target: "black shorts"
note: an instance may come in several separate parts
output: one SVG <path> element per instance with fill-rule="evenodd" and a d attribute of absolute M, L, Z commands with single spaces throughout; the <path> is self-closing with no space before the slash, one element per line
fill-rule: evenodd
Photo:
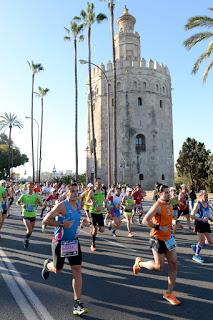
<path fill-rule="evenodd" d="M 182 215 L 189 215 L 189 208 L 188 208 L 184 210 L 178 210 L 178 218 Z"/>
<path fill-rule="evenodd" d="M 211 231 L 210 224 L 207 222 L 199 221 L 195 221 L 195 231 L 201 233 L 211 233 Z"/>
<path fill-rule="evenodd" d="M 54 239 L 52 241 L 52 250 L 53 264 L 57 271 L 58 270 L 62 270 L 64 265 L 65 259 L 65 257 L 61 257 L 61 242 Z M 77 265 L 81 265 L 82 263 L 82 254 L 80 244 L 78 241 L 78 255 L 76 256 L 71 257 L 67 257 L 70 266 Z"/>
<path fill-rule="evenodd" d="M 150 247 L 152 248 L 160 254 L 164 254 L 167 250 L 168 252 L 168 249 L 164 241 L 156 239 L 157 238 L 151 238 L 150 241 Z"/>
<path fill-rule="evenodd" d="M 36 217 L 24 217 L 23 215 L 22 220 L 26 219 L 24 220 L 30 220 L 28 221 L 32 222 L 36 221 Z"/>
<path fill-rule="evenodd" d="M 3 209 L 2 212 L 0 210 L 0 214 L 6 215 L 7 213 L 7 209 Z"/>
<path fill-rule="evenodd" d="M 97 225 L 100 227 L 104 227 L 104 221 L 103 214 L 101 214 L 91 213 L 92 221 L 92 225 L 95 227 Z"/>

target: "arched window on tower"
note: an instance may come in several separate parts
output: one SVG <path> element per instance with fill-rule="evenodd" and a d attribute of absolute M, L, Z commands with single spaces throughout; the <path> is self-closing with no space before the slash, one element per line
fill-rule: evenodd
<path fill-rule="evenodd" d="M 138 106 L 142 106 L 142 98 L 140 97 L 138 97 Z"/>
<path fill-rule="evenodd" d="M 135 142 L 136 152 L 138 153 L 143 151 L 144 153 L 146 150 L 145 136 L 142 134 L 138 134 L 136 137 Z"/>
<path fill-rule="evenodd" d="M 147 85 L 146 82 L 143 82 L 143 89 L 146 89 Z"/>
<path fill-rule="evenodd" d="M 137 87 L 137 81 L 134 81 L 133 85 L 134 89 L 137 89 L 138 85 Z"/>

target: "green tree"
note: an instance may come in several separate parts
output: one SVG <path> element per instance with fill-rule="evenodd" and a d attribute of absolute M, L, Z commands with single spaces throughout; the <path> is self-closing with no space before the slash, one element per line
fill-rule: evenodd
<path fill-rule="evenodd" d="M 31 62 L 27 61 L 27 62 L 32 73 L 32 82 L 31 99 L 31 138 L 32 156 L 32 162 L 33 178 L 33 182 L 35 182 L 35 170 L 34 153 L 34 144 L 33 127 L 34 107 L 34 89 L 35 75 L 39 73 L 41 71 L 43 71 L 43 66 L 39 63 L 40 64 L 35 64 L 32 60 Z"/>
<path fill-rule="evenodd" d="M 213 154 L 211 154 L 210 157 L 210 164 L 209 162 L 210 168 L 208 174 L 207 188 L 209 192 L 213 192 Z"/>
<path fill-rule="evenodd" d="M 9 129 L 9 133 L 8 150 L 8 178 L 10 182 L 10 171 L 12 159 L 11 160 L 11 155 L 12 133 L 12 128 L 17 127 L 20 129 L 23 128 L 23 124 L 22 123 L 17 117 L 14 113 L 4 113 L 4 115 L 2 116 L 0 116 L 0 131 L 3 130 Z M 13 162 L 12 164 L 13 167 Z"/>
<path fill-rule="evenodd" d="M 75 176 L 77 182 L 78 180 L 78 80 L 77 59 L 77 41 L 83 41 L 84 37 L 81 33 L 82 33 L 84 26 L 83 24 L 78 24 L 76 20 L 73 19 L 70 23 L 70 28 L 64 28 L 67 34 L 64 38 L 65 41 L 71 41 L 71 39 L 73 39 L 74 53 L 74 60 L 75 80 L 75 161 L 76 165 Z"/>
<path fill-rule="evenodd" d="M 183 45 L 189 50 L 197 44 L 204 41 L 211 39 L 213 37 L 213 33 L 211 30 L 213 26 L 213 18 L 212 18 L 208 16 L 196 16 L 189 18 L 189 19 L 185 25 L 185 30 L 190 30 L 194 28 L 200 27 L 204 27 L 211 31 L 208 31 L 200 32 L 193 35 L 184 41 Z M 192 73 L 195 74 L 197 73 L 199 69 L 202 62 L 208 59 L 212 55 L 213 51 L 213 41 L 210 41 L 206 49 L 198 58 L 195 62 L 193 66 Z M 209 72 L 213 65 L 213 61 L 211 60 L 204 71 L 203 78 L 203 82 L 205 82 L 208 76 Z M 209 10 L 213 11 L 213 8 L 209 8 Z"/>
<path fill-rule="evenodd" d="M 97 16 L 95 13 L 94 4 L 88 2 L 87 5 L 86 10 L 81 10 L 80 15 L 80 17 L 83 23 L 85 28 L 87 29 L 88 43 L 88 64 L 89 82 L 89 86 L 90 106 L 91 119 L 92 133 L 92 138 L 93 144 L 92 142 L 94 161 L 94 174 L 96 178 L 97 176 L 97 167 L 96 146 L 96 142 L 95 135 L 94 122 L 93 101 L 92 87 L 91 70 L 91 33 L 92 27 L 95 22 L 100 23 L 107 19 L 106 15 L 100 12 Z M 79 17 L 75 17 L 74 19 L 79 20 Z"/>
<path fill-rule="evenodd" d="M 44 98 L 50 90 L 47 88 L 43 88 L 39 86 L 38 88 L 38 92 L 36 93 L 39 98 L 40 96 L 41 102 L 41 112 L 40 129 L 40 146 L 39 163 L 38 177 L 38 181 L 40 184 L 41 172 L 41 167 L 42 155 L 42 151 L 43 133 L 43 119 L 44 107 L 43 109 L 44 103 Z"/>
<path fill-rule="evenodd" d="M 208 178 L 208 174 L 210 167 L 210 150 L 206 150 L 204 143 L 199 142 L 192 138 L 188 137 L 183 144 L 181 149 L 179 153 L 179 157 L 177 160 L 176 169 L 177 167 L 177 175 L 180 177 L 187 177 L 190 184 L 194 185 L 197 190 L 205 187 L 207 183 Z"/>
<path fill-rule="evenodd" d="M 0 134 L 0 160 L 1 158 L 0 165 L 0 179 L 5 178 L 9 176 L 8 166 L 8 158 L 9 142 L 9 138 L 4 134 Z M 21 154 L 19 149 L 15 146 L 12 140 L 11 139 L 11 143 L 13 155 L 13 167 L 16 167 L 24 164 L 29 161 L 27 155 L 23 154 Z"/>

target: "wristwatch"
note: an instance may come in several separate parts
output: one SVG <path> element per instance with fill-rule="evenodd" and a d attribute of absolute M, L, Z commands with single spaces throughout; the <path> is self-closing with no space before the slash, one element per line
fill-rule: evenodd
<path fill-rule="evenodd" d="M 160 230 L 160 225 L 158 224 L 154 224 L 153 228 L 156 230 Z"/>

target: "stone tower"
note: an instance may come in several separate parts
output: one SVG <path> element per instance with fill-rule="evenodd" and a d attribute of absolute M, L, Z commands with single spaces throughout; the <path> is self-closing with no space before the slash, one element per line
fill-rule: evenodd
<path fill-rule="evenodd" d="M 118 26 L 119 30 L 115 37 L 117 76 L 117 159 L 118 165 L 117 172 L 118 182 L 125 183 L 132 185 L 140 182 L 145 189 L 153 189 L 154 185 L 156 181 L 171 185 L 173 184 L 174 176 L 173 135 L 172 112 L 171 81 L 169 71 L 167 67 L 151 60 L 147 62 L 141 57 L 140 50 L 140 35 L 133 30 L 137 19 L 128 13 L 128 9 L 125 7 L 123 14 L 118 20 Z M 103 64 L 99 65 L 103 72 L 96 67 L 92 71 L 93 105 L 94 113 L 98 176 L 102 178 L 105 184 L 107 184 L 108 156 L 108 143 L 107 139 L 108 131 L 107 94 L 107 83 L 103 73 L 104 71 L 109 83 L 110 132 L 111 150 L 111 160 L 113 152 L 113 67 L 111 62 L 108 62 L 106 69 Z M 87 167 L 88 180 L 92 179 L 94 168 L 92 149 L 92 141 L 90 116 L 88 112 Z M 110 167 L 113 168 L 112 162 Z"/>

